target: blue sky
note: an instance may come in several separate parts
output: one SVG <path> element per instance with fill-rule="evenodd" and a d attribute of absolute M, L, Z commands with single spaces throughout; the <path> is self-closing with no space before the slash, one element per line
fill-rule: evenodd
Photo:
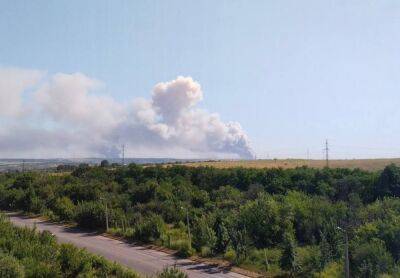
<path fill-rule="evenodd" d="M 308 148 L 312 157 L 321 159 L 324 139 L 330 139 L 332 157 L 344 158 L 400 156 L 399 102 L 400 80 L 400 1 L 100 1 L 0 1 L 0 66 L 43 70 L 52 74 L 60 72 L 71 73 L 79 72 L 102 81 L 105 85 L 105 91 L 118 101 L 123 102 L 139 97 L 148 98 L 155 84 L 175 79 L 179 75 L 190 76 L 200 84 L 205 98 L 200 105 L 205 110 L 218 113 L 223 121 L 239 121 L 251 141 L 251 145 L 258 157 L 305 157 Z"/>

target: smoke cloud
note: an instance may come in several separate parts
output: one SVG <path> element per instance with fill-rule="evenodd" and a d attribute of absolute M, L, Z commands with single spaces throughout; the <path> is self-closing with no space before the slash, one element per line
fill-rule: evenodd
<path fill-rule="evenodd" d="M 204 98 L 200 84 L 191 78 L 179 76 L 174 80 L 156 84 L 149 99 L 137 98 L 128 103 L 119 102 L 103 92 L 104 86 L 101 81 L 89 77 L 81 73 L 68 74 L 62 73 L 49 75 L 40 71 L 9 68 L 1 68 L 0 73 L 0 157 L 119 157 L 121 144 L 127 145 L 129 156 L 180 157 L 204 158 L 209 157 L 230 157 L 253 158 L 248 137 L 238 122 L 223 122 L 218 115 L 198 108 L 198 104 Z"/>

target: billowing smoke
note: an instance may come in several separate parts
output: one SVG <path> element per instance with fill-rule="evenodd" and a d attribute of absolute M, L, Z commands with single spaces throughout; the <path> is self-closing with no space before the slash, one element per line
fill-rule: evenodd
<path fill-rule="evenodd" d="M 248 138 L 238 122 L 223 122 L 217 114 L 209 113 L 197 107 L 203 97 L 201 86 L 190 77 L 179 77 L 171 82 L 156 83 L 150 99 L 134 99 L 129 103 L 121 103 L 103 93 L 103 83 L 79 73 L 71 74 L 61 73 L 49 76 L 39 71 L 12 69 L 0 69 L 0 156 L 5 157 L 79 157 L 96 156 L 115 157 L 119 156 L 121 143 L 127 145 L 130 156 L 215 157 L 231 157 L 252 158 L 253 154 L 250 147 Z"/>

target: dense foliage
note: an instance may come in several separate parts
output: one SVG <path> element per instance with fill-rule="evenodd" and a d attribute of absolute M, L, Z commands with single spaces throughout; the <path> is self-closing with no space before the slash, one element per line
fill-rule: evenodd
<path fill-rule="evenodd" d="M 105 229 L 107 212 L 109 223 L 109 231 L 138 241 L 160 244 L 179 250 L 180 255 L 187 256 L 196 252 L 203 256 L 221 256 L 237 264 L 267 272 L 271 275 L 289 275 L 297 277 L 341 277 L 344 263 L 344 231 L 348 233 L 352 277 L 376 277 L 383 274 L 399 278 L 400 239 L 400 168 L 391 164 L 380 172 L 368 172 L 357 169 L 313 169 L 304 167 L 293 169 L 219 169 L 207 167 L 194 168 L 182 166 L 163 167 L 159 166 L 142 167 L 134 164 L 124 167 L 114 167 L 104 161 L 100 167 L 90 167 L 82 165 L 69 174 L 19 173 L 0 175 L 0 205 L 2 209 L 14 210 L 21 209 L 25 211 L 44 214 L 61 221 L 73 221 L 86 228 Z"/>
<path fill-rule="evenodd" d="M 57 244 L 56 239 L 48 232 L 38 233 L 32 229 L 15 227 L 5 220 L 4 216 L 0 215 L 0 278 L 47 277 L 108 277 L 135 278 L 139 276 L 134 273 L 123 268 L 100 257 L 90 254 L 83 250 L 67 244 Z"/>

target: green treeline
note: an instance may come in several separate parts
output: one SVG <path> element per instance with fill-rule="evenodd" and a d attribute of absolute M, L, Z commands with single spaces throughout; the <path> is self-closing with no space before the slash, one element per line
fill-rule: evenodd
<path fill-rule="evenodd" d="M 350 277 L 400 277 L 400 168 L 390 165 L 380 172 L 344 169 L 312 169 L 304 167 L 293 169 L 219 169 L 207 167 L 192 168 L 183 166 L 163 167 L 159 166 L 145 167 L 132 164 L 126 167 L 90 167 L 83 165 L 74 170 L 71 174 L 27 173 L 0 175 L 0 209 L 15 210 L 44 214 L 55 220 L 64 221 L 73 221 L 86 228 L 105 229 L 107 212 L 109 223 L 109 232 L 126 237 L 134 241 L 150 242 L 179 250 L 179 255 L 186 256 L 196 253 L 201 256 L 222 257 L 238 265 L 267 273 L 272 276 L 311 277 L 343 277 L 345 244 L 344 235 L 346 230 L 349 238 Z"/>
<path fill-rule="evenodd" d="M 50 278 L 59 277 L 107 277 L 136 278 L 140 276 L 116 264 L 108 262 L 104 258 L 90 254 L 82 249 L 80 249 L 68 244 L 57 244 L 56 239 L 48 232 L 39 233 L 33 229 L 15 227 L 7 221 L 5 217 L 0 214 L 0 278 L 46 277 Z"/>

